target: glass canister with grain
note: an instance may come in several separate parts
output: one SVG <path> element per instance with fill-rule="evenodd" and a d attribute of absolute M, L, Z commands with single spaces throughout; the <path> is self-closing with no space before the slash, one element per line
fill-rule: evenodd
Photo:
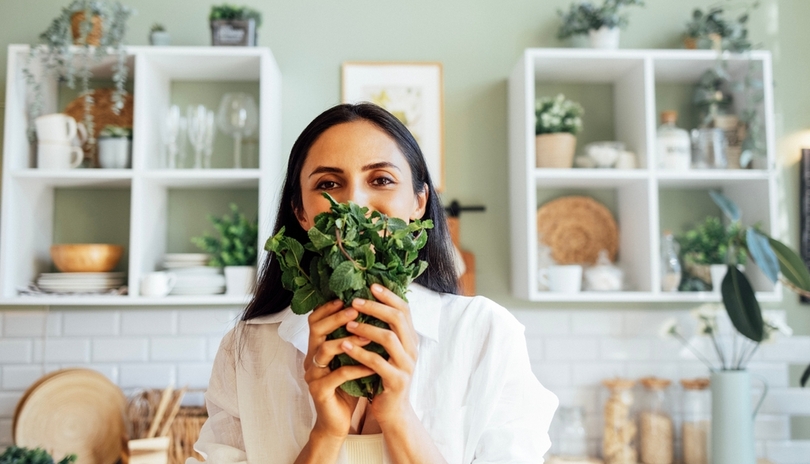
<path fill-rule="evenodd" d="M 628 379 L 615 378 L 603 380 L 602 384 L 607 389 L 607 398 L 604 405 L 603 456 L 605 464 L 636 464 L 638 455 L 636 447 L 637 427 L 634 419 L 633 410 L 634 397 L 632 389 L 636 382 Z"/>
<path fill-rule="evenodd" d="M 674 433 L 672 415 L 673 407 L 669 388 L 671 381 L 666 379 L 651 377 L 646 377 L 639 380 L 643 388 L 639 401 L 639 456 L 641 464 L 672 464 L 674 459 Z"/>
<path fill-rule="evenodd" d="M 681 432 L 683 464 L 708 464 L 708 446 L 711 427 L 711 394 L 709 388 L 710 382 L 708 378 L 697 378 L 695 379 L 682 379 L 680 382 L 683 388 L 682 401 L 682 409 L 683 419 Z"/>

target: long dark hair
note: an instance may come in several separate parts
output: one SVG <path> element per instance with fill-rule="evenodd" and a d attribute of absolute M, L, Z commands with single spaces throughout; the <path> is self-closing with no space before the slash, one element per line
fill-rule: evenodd
<path fill-rule="evenodd" d="M 419 258 L 429 263 L 427 270 L 414 281 L 434 291 L 445 293 L 457 293 L 457 285 L 451 250 L 452 244 L 446 222 L 445 213 L 431 180 L 422 152 L 409 130 L 395 117 L 381 107 L 368 103 L 337 105 L 327 110 L 314 119 L 304 130 L 293 145 L 289 159 L 273 234 L 277 233 L 281 227 L 286 227 L 285 234 L 305 243 L 309 240 L 307 234 L 299 224 L 295 212 L 303 207 L 300 180 L 301 171 L 310 148 L 324 131 L 336 125 L 361 120 L 368 121 L 383 131 L 395 141 L 408 162 L 412 174 L 414 194 L 428 189 L 428 199 L 423 219 L 431 219 L 435 226 L 429 233 L 427 244 L 419 253 Z M 292 293 L 282 287 L 280 266 L 273 253 L 268 253 L 262 268 L 254 296 L 246 308 L 241 320 L 247 320 L 284 310 L 291 303 Z"/>

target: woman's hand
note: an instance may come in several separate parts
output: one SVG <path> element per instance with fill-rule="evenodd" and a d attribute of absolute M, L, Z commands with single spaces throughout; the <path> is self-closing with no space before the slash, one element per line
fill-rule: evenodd
<path fill-rule="evenodd" d="M 347 330 L 356 336 L 379 343 L 389 354 L 388 361 L 376 353 L 366 350 L 354 342 L 351 337 L 340 339 L 342 350 L 354 359 L 371 369 L 382 378 L 384 390 L 381 394 L 375 396 L 370 406 L 371 410 L 384 432 L 388 425 L 396 424 L 400 425 L 414 414 L 409 401 L 410 386 L 417 358 L 418 337 L 413 325 L 409 305 L 383 285 L 373 284 L 370 289 L 377 301 L 358 299 L 353 300 L 352 307 L 360 312 L 377 318 L 391 326 L 389 330 L 353 321 L 346 323 Z"/>
<path fill-rule="evenodd" d="M 341 300 L 335 300 L 316 308 L 308 318 L 310 328 L 308 351 L 304 361 L 305 378 L 316 409 L 317 417 L 313 431 L 324 437 L 342 442 L 350 431 L 351 421 L 358 399 L 343 392 L 339 387 L 344 382 L 370 375 L 374 372 L 366 366 L 344 366 L 334 371 L 327 366 L 335 355 L 343 353 L 342 343 L 346 341 L 355 346 L 361 347 L 369 343 L 368 339 L 356 336 L 333 340 L 326 340 L 327 335 L 358 316 L 358 312 L 350 307 L 344 310 Z"/>

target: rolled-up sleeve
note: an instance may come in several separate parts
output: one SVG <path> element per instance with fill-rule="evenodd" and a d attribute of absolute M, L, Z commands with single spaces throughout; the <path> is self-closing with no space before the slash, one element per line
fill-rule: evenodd
<path fill-rule="evenodd" d="M 559 400 L 554 394 L 541 385 L 532 371 L 526 344 L 523 326 L 510 315 L 494 335 L 490 352 L 495 358 L 490 366 L 494 372 L 490 372 L 491 380 L 498 386 L 490 391 L 497 399 L 488 418 L 476 447 L 473 464 L 493 464 L 542 463 L 544 455 L 551 446 L 548 430 Z"/>
<path fill-rule="evenodd" d="M 238 406 L 236 376 L 234 333 L 234 329 L 226 334 L 221 343 L 215 359 L 208 388 L 205 395 L 205 401 L 209 416 L 201 429 L 199 438 L 193 448 L 201 454 L 208 464 L 228 464 L 247 463 Z M 199 464 L 197 460 L 193 458 L 188 458 L 185 464 Z"/>

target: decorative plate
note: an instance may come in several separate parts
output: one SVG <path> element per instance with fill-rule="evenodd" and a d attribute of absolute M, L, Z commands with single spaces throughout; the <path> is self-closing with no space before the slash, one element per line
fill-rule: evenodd
<path fill-rule="evenodd" d="M 569 196 L 553 200 L 540 207 L 537 212 L 537 227 L 539 240 L 551 249 L 553 259 L 559 264 L 576 264 L 591 265 L 597 261 L 600 250 L 607 250 L 610 261 L 615 262 L 618 249 L 618 228 L 610 211 L 603 205 L 590 197 L 580 196 Z"/>

